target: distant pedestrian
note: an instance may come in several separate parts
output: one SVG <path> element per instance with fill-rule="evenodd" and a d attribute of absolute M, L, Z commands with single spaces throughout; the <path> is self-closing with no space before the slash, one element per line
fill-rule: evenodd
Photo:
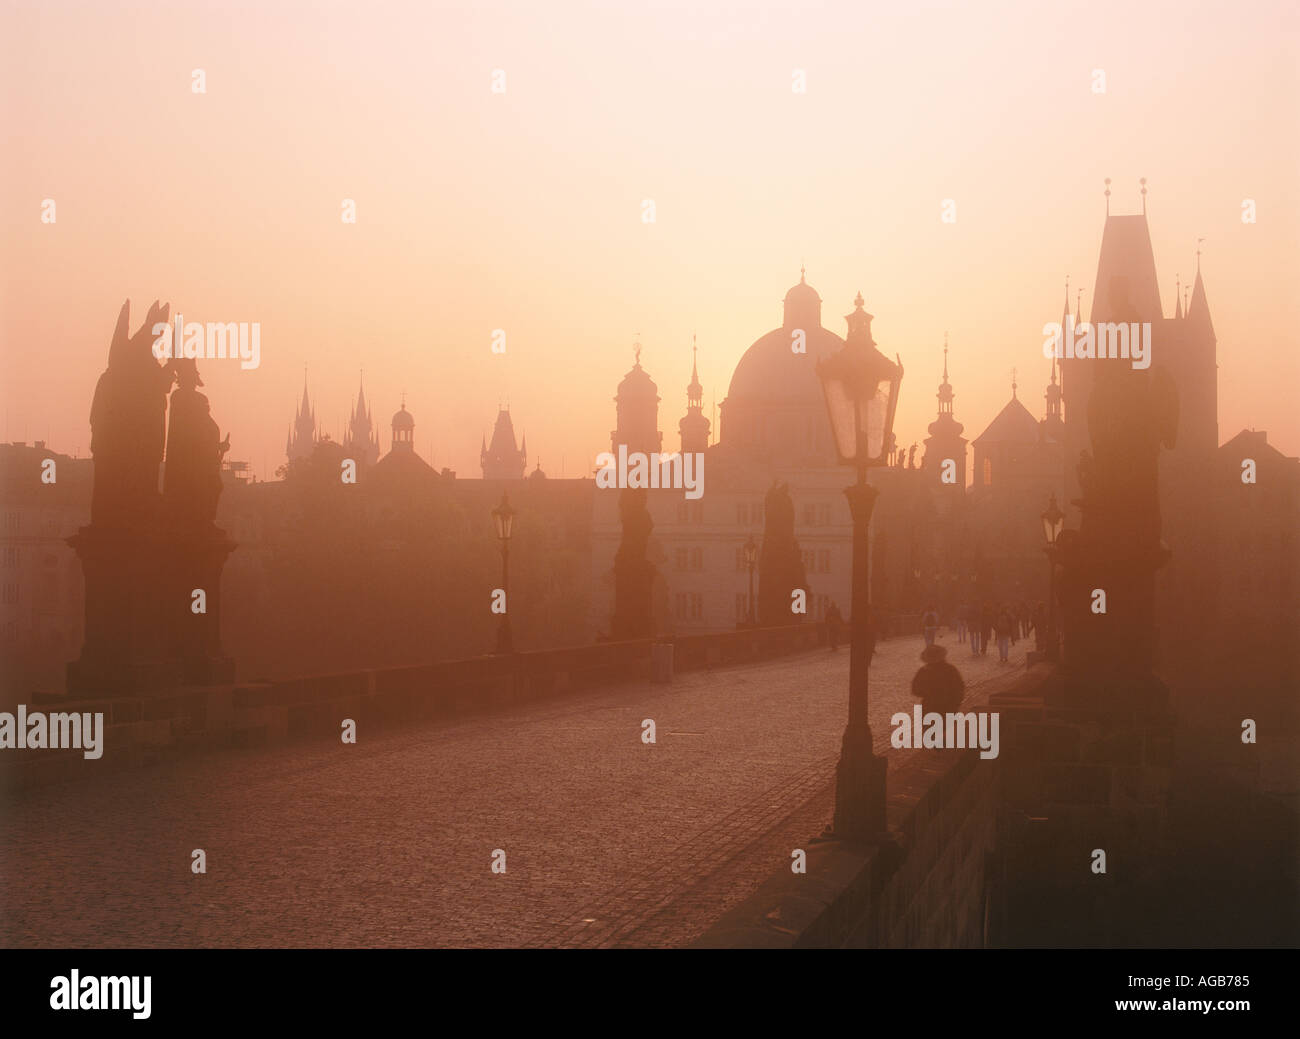
<path fill-rule="evenodd" d="M 826 621 L 828 640 L 831 651 L 837 650 L 840 636 L 840 630 L 843 620 L 837 605 L 833 601 L 826 612 L 825 623 Z"/>
<path fill-rule="evenodd" d="M 946 660 L 946 649 L 938 646 L 928 646 L 921 654 L 923 665 L 915 674 L 912 684 L 912 692 L 915 700 L 921 704 L 924 712 L 948 713 L 957 711 L 960 707 L 964 691 L 964 683 L 958 670 Z"/>
<path fill-rule="evenodd" d="M 1000 662 L 1007 662 L 1009 658 L 1009 644 L 1016 629 L 1016 622 L 1010 607 L 1004 606 L 998 615 L 995 626 Z"/>
<path fill-rule="evenodd" d="M 969 616 L 969 606 L 964 602 L 958 603 L 956 614 L 956 624 L 959 643 L 964 643 L 966 640 L 967 629 Z"/>
<path fill-rule="evenodd" d="M 923 633 L 927 647 L 933 646 L 939 624 L 939 617 L 934 605 L 930 604 L 925 609 L 922 615 L 921 622 Z"/>
<path fill-rule="evenodd" d="M 980 655 L 987 655 L 988 644 L 992 636 L 997 616 L 993 603 L 986 599 L 980 611 L 979 627 L 980 631 Z"/>

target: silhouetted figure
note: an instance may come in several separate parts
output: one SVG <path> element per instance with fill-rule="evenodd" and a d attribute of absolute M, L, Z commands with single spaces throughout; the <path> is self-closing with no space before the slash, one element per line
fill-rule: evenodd
<path fill-rule="evenodd" d="M 987 655 L 988 644 L 992 637 L 997 617 L 995 609 L 991 601 L 986 600 L 981 608 L 979 619 L 980 655 Z"/>
<path fill-rule="evenodd" d="M 610 634 L 614 640 L 650 639 L 655 633 L 651 598 L 657 569 L 646 557 L 653 523 L 646 504 L 647 492 L 641 488 L 627 488 L 620 492 L 619 508 L 622 524 L 622 539 L 614 559 L 615 602 Z"/>
<path fill-rule="evenodd" d="M 92 494 L 91 523 L 102 528 L 130 526 L 139 530 L 157 519 L 159 469 L 164 453 L 166 394 L 174 376 L 153 355 L 154 324 L 168 322 L 169 306 L 153 302 L 143 324 L 134 336 L 129 335 L 130 300 L 122 304 L 110 347 L 107 367 L 97 382 L 90 413 L 91 441 L 95 477 Z"/>
<path fill-rule="evenodd" d="M 85 639 L 79 659 L 68 664 L 68 691 L 82 697 L 141 692 L 181 683 L 204 684 L 233 680 L 233 664 L 221 654 L 219 645 L 221 569 L 234 544 L 213 525 L 225 444 L 219 443 L 192 359 L 161 366 L 154 355 L 155 327 L 166 327 L 169 309 L 155 301 L 136 335 L 129 335 L 129 299 L 121 308 L 110 347 L 108 365 L 97 384 L 91 409 L 94 477 L 90 523 L 67 541 L 78 553 L 85 577 Z M 182 380 L 168 437 L 166 394 L 179 372 Z M 167 492 L 159 494 L 159 471 L 167 446 Z"/>
<path fill-rule="evenodd" d="M 229 447 L 229 437 L 219 442 L 219 428 L 211 417 L 208 398 L 196 388 L 203 385 L 194 359 L 179 358 L 172 361 L 169 367 L 175 371 L 178 384 L 171 396 L 171 418 L 168 428 L 166 462 L 164 481 L 164 501 L 169 529 L 205 529 L 213 526 L 219 498 L 222 490 L 221 463 Z"/>
<path fill-rule="evenodd" d="M 1000 662 L 1007 662 L 1009 658 L 1009 645 L 1013 638 L 1016 626 L 1016 622 L 1009 607 L 1003 606 L 998 613 L 995 623 L 995 634 L 997 639 Z"/>
<path fill-rule="evenodd" d="M 831 650 L 835 651 L 838 647 L 841 627 L 843 619 L 837 605 L 833 601 L 827 610 L 825 619 L 827 627 L 828 640 Z"/>
<path fill-rule="evenodd" d="M 964 683 L 958 670 L 946 660 L 946 649 L 938 646 L 927 646 L 920 656 L 924 664 L 916 673 L 912 682 L 912 695 L 921 704 L 924 712 L 948 713 L 957 711 L 960 707 L 964 692 Z"/>
<path fill-rule="evenodd" d="M 1048 608 L 1046 604 L 1039 602 L 1035 609 L 1033 626 L 1035 637 L 1035 647 L 1037 651 L 1042 652 L 1047 648 L 1047 634 Z"/>
<path fill-rule="evenodd" d="M 939 616 L 933 604 L 927 604 L 922 614 L 921 623 L 923 634 L 927 646 L 933 646 L 939 625 Z"/>
<path fill-rule="evenodd" d="M 807 588 L 802 558 L 794 533 L 795 508 L 786 482 L 774 482 L 765 497 L 764 532 L 759 564 L 758 616 L 761 626 L 775 626 L 801 623 L 803 615 L 792 612 L 792 591 Z"/>
<path fill-rule="evenodd" d="M 956 611 L 956 624 L 959 643 L 964 643 L 966 640 L 970 608 L 968 604 L 963 601 L 958 604 Z"/>

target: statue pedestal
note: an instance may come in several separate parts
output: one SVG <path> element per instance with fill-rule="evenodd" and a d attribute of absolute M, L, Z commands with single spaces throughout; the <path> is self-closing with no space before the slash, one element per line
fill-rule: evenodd
<path fill-rule="evenodd" d="M 1162 544 L 1134 546 L 1112 540 L 1106 543 L 1082 533 L 1063 538 L 1059 544 L 1062 573 L 1060 595 L 1065 634 L 1063 663 L 1065 707 L 1114 714 L 1161 714 L 1168 706 L 1168 689 L 1156 675 L 1155 574 L 1169 559 L 1169 552 Z M 1099 593 L 1104 593 L 1105 611 L 1100 613 Z"/>
<path fill-rule="evenodd" d="M 211 525 L 208 529 L 168 536 L 166 545 L 169 562 L 164 589 L 164 612 L 167 619 L 171 655 L 178 659 L 183 679 L 187 684 L 198 685 L 226 684 L 234 681 L 234 662 L 222 652 L 220 639 L 221 595 L 221 574 L 227 558 L 237 545 L 224 532 Z M 195 613 L 195 590 L 204 592 L 204 613 Z"/>
<path fill-rule="evenodd" d="M 162 611 L 162 590 L 167 557 L 161 540 L 129 528 L 88 527 L 67 539 L 80 558 L 85 579 L 85 640 L 79 659 L 67 665 L 67 687 L 70 695 L 88 697 L 117 695 L 158 688 L 180 680 L 179 666 L 169 657 Z"/>
<path fill-rule="evenodd" d="M 81 560 L 85 581 L 85 641 L 79 658 L 67 665 L 68 695 L 79 697 L 126 695 L 182 684 L 208 685 L 233 682 L 233 663 L 220 648 L 220 579 L 223 566 L 235 543 L 215 527 L 196 533 L 140 533 L 134 529 L 88 526 L 67 540 Z M 205 613 L 195 614 L 192 609 L 194 588 L 206 592 Z"/>

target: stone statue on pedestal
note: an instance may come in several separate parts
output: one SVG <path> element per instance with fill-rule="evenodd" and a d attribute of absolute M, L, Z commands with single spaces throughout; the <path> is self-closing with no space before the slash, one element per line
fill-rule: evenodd
<path fill-rule="evenodd" d="M 759 567 L 758 620 L 762 626 L 797 624 L 804 620 L 804 615 L 792 612 L 792 592 L 796 589 L 807 591 L 803 561 L 794 533 L 795 509 L 787 483 L 775 481 L 765 496 L 764 515 L 764 530 Z"/>

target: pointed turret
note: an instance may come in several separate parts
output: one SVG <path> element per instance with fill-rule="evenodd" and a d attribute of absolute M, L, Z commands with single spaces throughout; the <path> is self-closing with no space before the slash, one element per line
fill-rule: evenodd
<path fill-rule="evenodd" d="M 378 460 L 380 451 L 376 427 L 371 410 L 367 407 L 364 395 L 363 375 L 356 401 L 344 435 L 344 447 L 350 456 L 367 465 L 374 464 Z"/>
<path fill-rule="evenodd" d="M 703 388 L 698 376 L 697 346 L 693 335 L 693 359 L 691 380 L 687 387 L 687 411 L 685 416 L 679 423 L 682 454 L 703 452 L 707 448 L 709 441 L 710 423 L 703 413 Z"/>
<path fill-rule="evenodd" d="M 526 440 L 524 446 L 517 448 L 510 412 L 507 408 L 500 408 L 496 419 L 492 441 L 482 450 L 480 461 L 484 479 L 523 479 L 526 467 Z"/>
<path fill-rule="evenodd" d="M 1216 341 L 1215 335 L 1210 315 L 1206 293 L 1198 261 L 1197 271 L 1186 316 L 1187 321 L 1193 330 L 1204 335 L 1211 341 Z"/>
<path fill-rule="evenodd" d="M 943 487 L 952 487 L 964 492 L 966 484 L 966 439 L 961 435 L 965 426 L 955 419 L 953 407 L 954 390 L 949 381 L 948 366 L 948 336 L 945 332 L 943 352 L 944 358 L 942 377 L 937 393 L 938 413 L 936 420 L 928 426 L 929 435 L 924 442 L 925 452 L 921 466 Z"/>
<path fill-rule="evenodd" d="M 304 387 L 301 401 L 290 431 L 290 435 L 286 447 L 286 454 L 290 462 L 311 456 L 319 437 L 315 413 L 310 401 L 305 372 L 304 370 Z"/>

